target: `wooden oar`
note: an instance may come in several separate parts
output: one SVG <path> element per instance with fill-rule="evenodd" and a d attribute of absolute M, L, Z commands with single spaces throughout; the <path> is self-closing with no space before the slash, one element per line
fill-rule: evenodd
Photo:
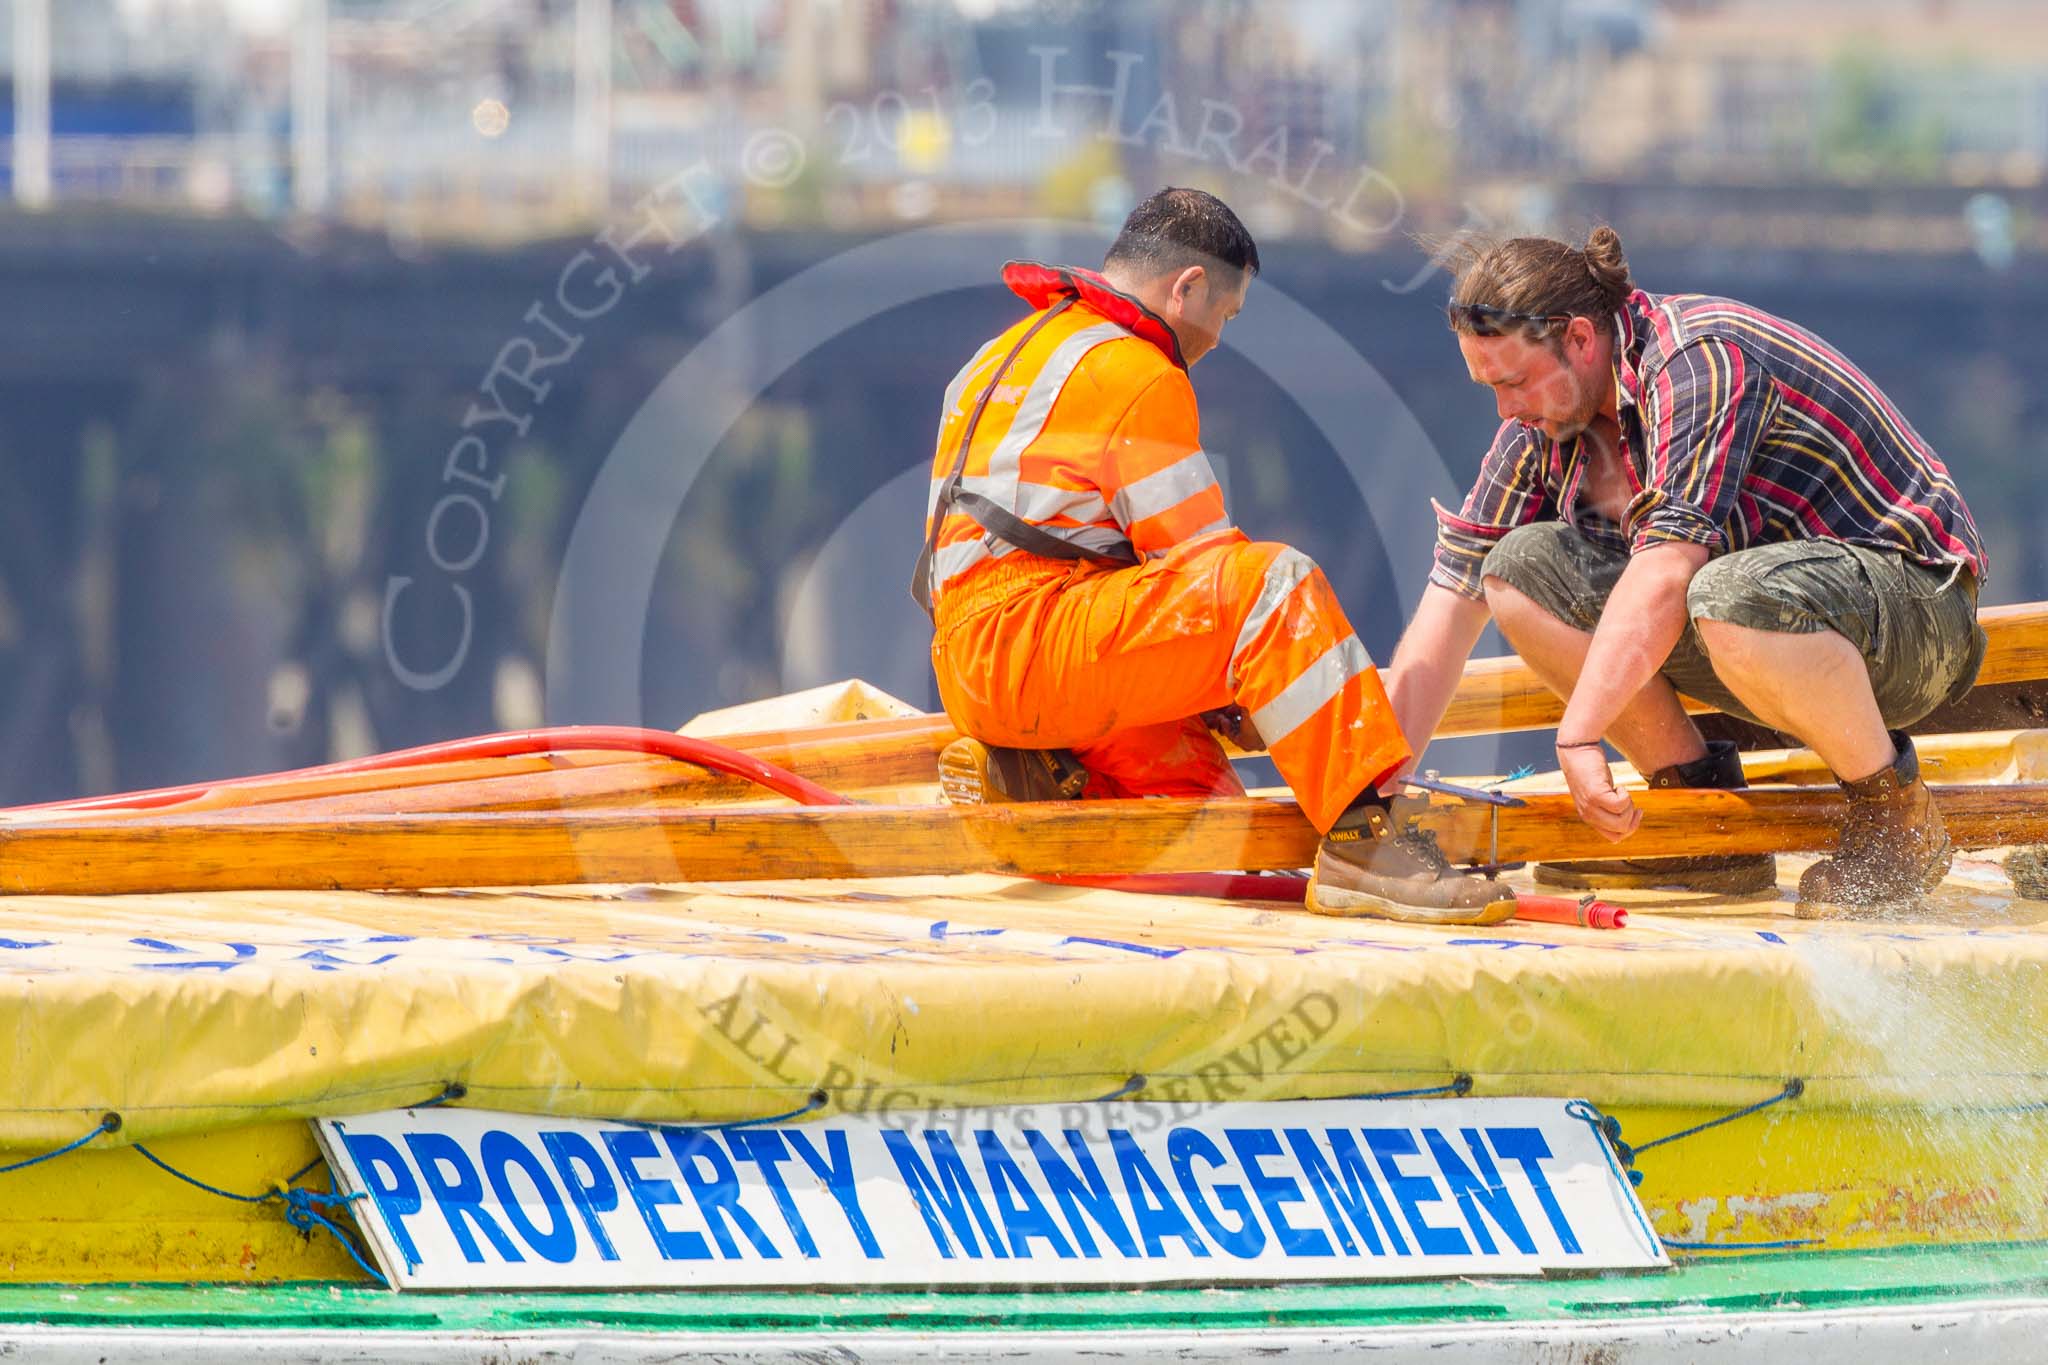
<path fill-rule="evenodd" d="M 1924 779 L 1933 782 L 2025 782 L 2048 780 L 2048 728 L 1918 736 L 1915 743 Z M 1802 747 L 1751 751 L 1740 756 L 1747 781 L 1757 785 L 1836 785 L 1837 777 L 1813 751 Z M 1563 775 L 1553 769 L 1494 784 L 1495 789 L 1505 793 L 1554 792 L 1564 789 Z M 1618 785 L 1639 789 L 1645 782 L 1629 763 L 1615 763 L 1612 772 Z M 1485 779 L 1464 779 L 1468 784 Z"/>
<path fill-rule="evenodd" d="M 864 877 L 991 872 L 1026 875 L 1290 869 L 1312 862 L 1317 837 L 1291 802 L 1248 798 L 1216 801 L 1152 800 L 952 808 L 940 806 L 693 810 L 641 813 L 613 810 L 414 816 L 361 816 L 315 822 L 280 820 L 260 811 L 36 824 L 0 829 L 0 890 L 17 893 L 99 894 L 267 889 L 405 888 Z M 1580 822 L 1567 795 L 1531 795 L 1518 810 L 1443 799 L 1415 809 L 1449 856 L 1460 862 L 1823 850 L 1833 846 L 1844 807 L 1834 788 L 1760 788 L 1742 792 L 1652 791 L 1636 794 L 1645 823 L 1629 841 L 1611 844 Z M 2048 840 L 2048 784 L 1937 787 L 1951 835 L 1965 849 Z"/>
<path fill-rule="evenodd" d="M 1551 728 L 1562 718 L 1563 704 L 1517 656 L 1472 660 L 1436 734 L 1441 738 Z M 1977 688 L 2048 678 L 2048 602 L 1985 608 L 1978 616 L 1988 638 L 1987 654 L 1977 680 Z M 1684 698 L 1687 709 L 1696 714 L 1713 712 L 1716 708 L 1692 698 Z"/>
<path fill-rule="evenodd" d="M 595 805 L 683 806 L 752 799 L 760 794 L 745 782 L 663 759 L 613 754 L 577 754 L 424 765 L 418 768 L 315 778 L 290 778 L 218 788 L 150 814 L 280 806 L 305 816 L 412 812 L 570 809 Z M 939 715 L 830 724 L 806 729 L 721 736 L 719 740 L 836 790 L 851 791 L 933 782 L 936 753 L 959 735 L 946 716 Z M 1437 733 L 1446 737 L 1546 728 L 1561 719 L 1562 705 L 1517 657 L 1472 660 Z M 1981 615 L 1991 645 L 1978 683 L 1987 687 L 2048 677 L 2048 603 L 1986 609 Z M 1688 698 L 1688 708 L 1700 713 L 1712 709 Z"/>

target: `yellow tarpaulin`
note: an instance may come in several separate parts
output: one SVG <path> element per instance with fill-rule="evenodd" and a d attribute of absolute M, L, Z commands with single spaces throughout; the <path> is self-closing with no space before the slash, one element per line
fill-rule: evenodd
<path fill-rule="evenodd" d="M 319 893 L 8 899 L 0 907 L 0 1144 L 21 1151 L 66 1142 L 110 1110 L 123 1119 L 109 1143 L 417 1103 L 459 1082 L 474 1105 L 524 1111 L 713 1121 L 787 1113 L 821 1088 L 838 1109 L 1098 1098 L 1142 1078 L 1147 1098 L 1177 1100 L 1343 1095 L 1432 1086 L 1469 1074 L 1480 1094 L 1582 1095 L 1602 1105 L 1741 1106 L 1798 1077 L 1807 1084 L 1802 1106 L 2007 1106 L 2048 1101 L 2048 931 L 2028 921 L 2048 908 L 1958 890 L 1936 909 L 1944 923 L 1860 925 L 1797 922 L 1768 903 L 1641 914 L 1620 933 L 1526 925 L 1452 931 L 1320 918 L 1292 909 L 1068 889 L 984 878 L 421 894 Z"/>

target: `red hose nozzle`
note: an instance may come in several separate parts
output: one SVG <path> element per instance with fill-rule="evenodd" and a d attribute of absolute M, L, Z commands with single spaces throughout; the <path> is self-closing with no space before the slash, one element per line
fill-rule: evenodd
<path fill-rule="evenodd" d="M 1578 899 L 1567 897 L 1518 893 L 1515 917 L 1524 921 L 1604 929 L 1621 929 L 1627 926 L 1628 911 L 1622 906 L 1599 900 L 1590 894 Z"/>

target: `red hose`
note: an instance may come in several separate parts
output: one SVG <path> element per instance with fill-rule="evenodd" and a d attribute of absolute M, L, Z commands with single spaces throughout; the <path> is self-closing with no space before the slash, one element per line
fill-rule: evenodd
<path fill-rule="evenodd" d="M 1153 873 L 1098 876 L 1074 875 L 1039 876 L 1034 879 L 1059 885 L 1232 900 L 1277 902 L 1301 904 L 1305 899 L 1308 877 L 1295 874 L 1263 875 L 1240 873 Z"/>
<path fill-rule="evenodd" d="M 809 806 L 849 805 L 847 798 L 786 769 L 729 746 L 659 730 L 618 726 L 562 726 L 500 733 L 433 744 L 289 771 L 17 807 L 0 814 L 27 812 L 89 812 L 146 810 L 175 804 L 215 791 L 285 781 L 392 771 L 442 762 L 578 751 L 636 752 L 666 757 L 748 780 L 770 791 Z M 1226 873 L 1152 873 L 1117 876 L 1067 876 L 1035 878 L 1044 882 L 1150 894 L 1168 894 L 1232 900 L 1298 902 L 1303 899 L 1307 879 L 1296 876 L 1260 876 Z"/>
<path fill-rule="evenodd" d="M 1628 912 L 1624 907 L 1601 900 L 1590 894 L 1577 898 L 1522 893 L 1517 896 L 1516 918 L 1525 921 L 1575 926 L 1606 930 L 1627 928 Z"/>
<path fill-rule="evenodd" d="M 449 741 L 296 770 L 20 807 L 7 812 L 140 810 L 169 805 L 214 791 L 281 781 L 399 770 L 439 762 L 575 751 L 623 751 L 665 756 L 751 781 L 805 805 L 844 805 L 848 799 L 796 774 L 728 746 L 658 730 L 618 726 L 563 726 L 501 733 Z"/>

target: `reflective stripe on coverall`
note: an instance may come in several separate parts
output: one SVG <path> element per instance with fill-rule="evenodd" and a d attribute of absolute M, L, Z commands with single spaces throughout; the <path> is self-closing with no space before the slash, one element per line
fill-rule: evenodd
<path fill-rule="evenodd" d="M 1236 704 L 1245 708 L 1311 823 L 1326 831 L 1350 801 L 1410 755 L 1378 676 L 1322 574 L 1307 557 L 1284 545 L 1251 542 L 1224 517 L 1221 492 L 1199 443 L 1195 399 L 1163 322 L 1085 272 L 1011 266 L 1005 279 L 1041 311 L 1082 281 L 1081 299 L 1018 352 L 974 434 L 964 482 L 1029 521 L 1084 544 L 1116 537 L 1145 561 L 1129 568 L 1043 558 L 1008 546 L 956 513 L 942 524 L 931 576 L 937 588 L 933 661 L 945 710 L 965 734 L 1008 748 L 1072 748 L 1091 772 L 1090 796 L 1233 795 L 1243 788 L 1197 713 Z M 1035 313 L 985 347 L 950 389 L 933 470 L 943 480 L 955 463 L 966 410 Z"/>

